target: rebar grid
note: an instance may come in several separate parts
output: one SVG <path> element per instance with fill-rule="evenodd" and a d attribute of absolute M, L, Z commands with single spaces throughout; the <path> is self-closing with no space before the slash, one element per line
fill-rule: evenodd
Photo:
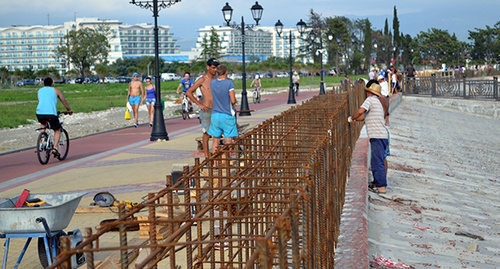
<path fill-rule="evenodd" d="M 324 95 L 317 96 L 262 123 L 252 131 L 235 139 L 232 144 L 226 145 L 205 161 L 195 160 L 195 166 L 184 168 L 184 174 L 174 186 L 171 176 L 167 176 L 166 187 L 155 194 L 149 194 L 147 202 L 120 214 L 118 220 L 101 225 L 93 235 L 90 228 L 86 230 L 86 239 L 75 249 L 63 249 L 52 268 L 68 263 L 70 255 L 77 253 L 85 253 L 87 260 L 87 268 L 95 268 L 98 264 L 93 255 L 97 252 L 121 251 L 120 268 L 126 268 L 130 265 L 140 268 L 179 268 L 265 268 L 278 267 L 333 268 L 334 253 L 344 196 L 344 189 L 348 175 L 352 150 L 361 128 L 361 123 L 349 124 L 346 117 L 353 114 L 364 99 L 363 84 L 357 84 L 343 93 L 344 85 Z M 136 231 L 126 231 L 125 226 L 138 224 L 141 228 L 139 233 L 146 231 L 149 242 L 137 244 L 127 241 L 127 233 L 131 237 Z M 99 246 L 99 238 L 115 229 L 120 226 L 120 241 L 113 246 Z M 148 249 L 147 253 L 137 260 L 137 253 Z M 148 210 L 147 217 L 139 217 L 141 211 Z"/>

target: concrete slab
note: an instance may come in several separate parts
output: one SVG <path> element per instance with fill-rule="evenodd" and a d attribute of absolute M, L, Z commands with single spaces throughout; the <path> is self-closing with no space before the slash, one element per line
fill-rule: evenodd
<path fill-rule="evenodd" d="M 500 199 L 498 195 L 500 189 L 500 121 L 497 119 L 429 107 L 412 102 L 403 101 L 391 115 L 391 135 L 388 180 L 389 186 L 387 195 L 369 194 L 369 208 L 368 212 L 369 228 L 369 250 L 372 266 L 376 265 L 373 258 L 383 256 L 394 261 L 398 261 L 417 268 L 497 268 L 500 263 Z M 460 231 L 480 236 L 485 240 L 481 240 L 459 235 Z M 468 251 L 468 245 L 477 244 L 477 251 Z"/>

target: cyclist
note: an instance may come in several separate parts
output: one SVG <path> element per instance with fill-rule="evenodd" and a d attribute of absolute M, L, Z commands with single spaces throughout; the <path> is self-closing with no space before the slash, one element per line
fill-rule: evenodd
<path fill-rule="evenodd" d="M 180 91 L 181 86 L 183 86 L 183 91 L 181 95 L 181 99 L 183 99 L 186 94 L 187 90 L 194 84 L 193 80 L 190 78 L 190 74 L 189 72 L 185 72 L 184 74 L 184 78 L 181 80 L 179 85 L 177 89 L 177 94 L 179 94 L 179 89 Z M 189 97 L 187 97 L 189 104 L 189 109 L 192 110 L 192 105 L 191 101 Z"/>
<path fill-rule="evenodd" d="M 261 82 L 259 74 L 256 74 L 254 79 L 251 83 L 250 87 L 252 87 L 255 83 L 255 85 L 257 92 L 257 98 L 260 98 L 260 96 Z"/>
<path fill-rule="evenodd" d="M 36 115 L 38 120 L 41 124 L 41 128 L 44 129 L 46 128 L 46 122 L 50 122 L 50 126 L 54 131 L 54 147 L 52 151 L 55 158 L 59 158 L 58 146 L 60 138 L 60 131 L 61 127 L 58 116 L 56 107 L 58 98 L 64 106 L 69 114 L 72 114 L 70 107 L 60 90 L 54 87 L 52 78 L 48 77 L 44 79 L 44 86 L 38 90 L 38 105 L 36 111 Z"/>

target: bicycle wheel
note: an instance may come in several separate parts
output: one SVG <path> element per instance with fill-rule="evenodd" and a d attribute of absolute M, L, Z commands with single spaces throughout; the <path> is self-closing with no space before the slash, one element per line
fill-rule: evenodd
<path fill-rule="evenodd" d="M 36 151 L 39 162 L 43 165 L 47 163 L 50 157 L 50 151 L 48 138 L 48 134 L 45 132 L 41 132 L 38 137 L 37 143 L 37 147 Z"/>
<path fill-rule="evenodd" d="M 65 159 L 66 158 L 69 151 L 69 136 L 66 130 L 62 128 L 61 127 L 60 141 L 59 139 L 58 149 L 60 156 L 58 159 L 61 161 Z"/>
<path fill-rule="evenodd" d="M 260 93 L 257 97 L 257 102 L 260 103 L 261 102 L 261 98 Z"/>
<path fill-rule="evenodd" d="M 188 106 L 187 102 L 183 102 L 182 105 L 182 117 L 185 121 L 188 116 Z"/>
<path fill-rule="evenodd" d="M 295 92 L 296 96 L 298 96 L 298 92 L 299 92 L 297 88 L 298 87 L 294 87 Z"/>
<path fill-rule="evenodd" d="M 256 104 L 257 102 L 257 92 L 258 91 L 254 90 L 253 95 L 253 103 Z"/>

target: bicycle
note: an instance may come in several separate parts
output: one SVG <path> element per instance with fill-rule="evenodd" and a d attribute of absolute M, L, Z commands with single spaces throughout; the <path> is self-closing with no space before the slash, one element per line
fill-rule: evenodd
<path fill-rule="evenodd" d="M 260 103 L 261 99 L 260 93 L 259 95 L 257 88 L 258 89 L 257 85 L 254 89 L 253 96 L 253 102 L 254 104 L 259 103 Z"/>
<path fill-rule="evenodd" d="M 181 105 L 182 109 L 182 117 L 185 121 L 188 117 L 189 119 L 189 113 L 192 112 L 193 108 L 191 103 L 188 101 L 187 96 L 184 92 L 182 103 Z"/>
<path fill-rule="evenodd" d="M 35 130 L 40 132 L 37 142 L 36 151 L 39 162 L 43 165 L 48 163 L 51 154 L 54 147 L 54 130 L 50 129 L 50 124 L 47 120 L 45 123 L 45 128 L 39 128 Z M 56 158 L 61 161 L 65 159 L 69 151 L 69 136 L 67 132 L 63 127 L 63 122 L 61 114 L 67 115 L 71 112 L 62 112 L 58 111 L 57 114 L 61 119 L 60 120 L 61 127 L 60 131 L 60 138 L 58 146 L 59 155 L 60 156 Z"/>

